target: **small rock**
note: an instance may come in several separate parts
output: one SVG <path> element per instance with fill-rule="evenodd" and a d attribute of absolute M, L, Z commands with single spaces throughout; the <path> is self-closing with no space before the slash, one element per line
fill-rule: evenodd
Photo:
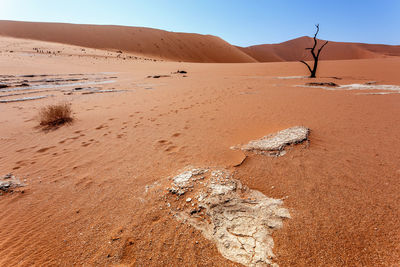
<path fill-rule="evenodd" d="M 187 202 L 191 202 L 193 200 L 191 198 L 187 198 L 186 201 Z"/>

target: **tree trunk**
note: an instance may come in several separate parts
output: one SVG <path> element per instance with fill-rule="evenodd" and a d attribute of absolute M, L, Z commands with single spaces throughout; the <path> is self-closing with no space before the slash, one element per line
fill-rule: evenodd
<path fill-rule="evenodd" d="M 310 78 L 316 78 L 316 73 L 318 65 L 318 58 L 314 60 L 314 65 L 310 75 Z"/>

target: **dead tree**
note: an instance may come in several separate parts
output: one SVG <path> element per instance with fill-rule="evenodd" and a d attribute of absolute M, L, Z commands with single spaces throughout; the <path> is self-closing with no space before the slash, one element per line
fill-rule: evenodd
<path fill-rule="evenodd" d="M 319 24 L 315 25 L 317 29 L 313 39 L 314 39 L 314 43 L 313 47 L 307 48 L 304 49 L 309 50 L 310 50 L 312 56 L 314 60 L 314 64 L 312 69 L 309 64 L 303 60 L 299 61 L 304 64 L 305 64 L 310 72 L 310 78 L 316 78 L 316 74 L 318 65 L 319 57 L 322 50 L 328 43 L 328 41 L 327 41 L 319 48 L 317 52 L 316 53 L 317 42 L 318 44 L 317 36 L 319 32 Z"/>

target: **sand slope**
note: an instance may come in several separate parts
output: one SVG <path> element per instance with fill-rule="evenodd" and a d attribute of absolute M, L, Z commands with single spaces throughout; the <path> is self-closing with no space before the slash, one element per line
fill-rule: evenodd
<path fill-rule="evenodd" d="M 216 36 L 187 33 L 178 33 L 149 28 L 101 25 L 87 25 L 56 23 L 21 22 L 11 21 L 0 21 L 0 35 L 4 36 L 60 43 L 98 49 L 103 49 L 128 52 L 140 56 L 171 61 L 223 63 L 275 62 L 305 60 L 311 59 L 309 53 L 303 48 L 312 46 L 313 40 L 309 37 L 302 37 L 277 44 L 266 44 L 247 47 L 236 47 Z M 330 60 L 363 59 L 378 58 L 394 56 L 400 56 L 400 46 L 380 45 L 356 43 L 330 42 L 322 54 L 321 59 Z"/>
<path fill-rule="evenodd" d="M 197 62 L 255 62 L 255 60 L 243 52 L 216 36 L 195 34 L 169 32 L 156 29 L 137 27 L 113 26 L 85 25 L 57 23 L 39 23 L 7 21 L 0 21 L 0 35 L 11 37 L 30 39 L 35 40 L 55 42 L 92 48 L 103 49 L 120 50 L 136 54 L 154 58 L 176 61 Z"/>
<path fill-rule="evenodd" d="M 295 61 L 304 59 L 308 60 L 311 59 L 310 54 L 304 48 L 313 46 L 313 39 L 305 36 L 277 44 L 267 44 L 252 46 L 244 48 L 239 48 L 244 52 L 261 62 Z M 372 44 L 352 43 L 334 42 L 330 41 L 321 55 L 321 59 L 330 60 L 362 59 L 379 58 L 391 56 L 400 56 L 400 46 L 380 45 Z"/>

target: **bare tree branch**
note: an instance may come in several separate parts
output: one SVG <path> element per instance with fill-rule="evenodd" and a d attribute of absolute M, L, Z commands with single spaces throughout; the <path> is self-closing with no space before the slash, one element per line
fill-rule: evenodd
<path fill-rule="evenodd" d="M 326 41 L 319 49 L 317 55 L 318 58 L 322 50 L 328 43 L 328 41 Z"/>
<path fill-rule="evenodd" d="M 317 35 L 318 35 L 319 31 L 319 24 L 314 25 L 316 26 L 317 30 L 314 36 L 315 39 Z"/>
<path fill-rule="evenodd" d="M 304 61 L 302 59 L 300 62 L 306 65 L 310 72 L 312 72 L 312 70 L 310 66 L 308 65 L 309 64 Z"/>
<path fill-rule="evenodd" d="M 314 60 L 314 64 L 312 69 L 309 64 L 303 60 L 299 61 L 304 64 L 305 64 L 310 72 L 310 78 L 315 78 L 316 76 L 317 69 L 318 65 L 319 57 L 322 50 L 328 43 L 328 41 L 326 41 L 316 52 L 316 49 L 318 45 L 318 41 L 317 36 L 319 32 L 319 24 L 316 24 L 316 31 L 314 35 L 313 40 L 314 42 L 313 47 L 308 47 L 304 49 L 306 50 L 310 50 L 310 54 L 311 53 Z"/>
<path fill-rule="evenodd" d="M 315 25 L 317 29 L 313 39 L 314 39 L 314 44 L 311 50 L 311 53 L 314 59 L 316 59 L 315 49 L 317 45 L 317 38 L 316 38 L 319 32 L 319 24 L 317 24 Z"/>

